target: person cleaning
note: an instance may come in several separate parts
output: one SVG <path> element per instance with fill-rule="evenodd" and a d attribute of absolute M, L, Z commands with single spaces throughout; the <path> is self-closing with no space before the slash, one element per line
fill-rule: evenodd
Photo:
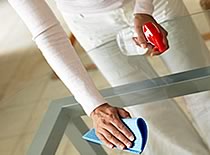
<path fill-rule="evenodd" d="M 210 124 L 207 125 L 197 117 L 198 112 L 203 110 L 210 99 L 209 93 L 200 94 L 200 96 L 192 96 L 186 99 L 189 110 L 197 125 L 201 130 L 200 135 L 195 131 L 191 121 L 190 123 L 184 114 L 173 100 L 167 100 L 149 104 L 127 108 L 127 110 L 113 106 L 105 100 L 99 92 L 86 71 L 74 49 L 70 43 L 66 34 L 48 5 L 44 0 L 9 0 L 9 2 L 25 23 L 33 35 L 33 39 L 49 64 L 81 105 L 85 111 L 92 119 L 97 135 L 104 144 L 111 148 L 115 146 L 122 149 L 131 147 L 134 137 L 128 128 L 122 123 L 120 118 L 128 118 L 131 114 L 135 117 L 142 116 L 147 120 L 150 127 L 150 139 L 144 154 L 166 154 L 175 155 L 179 154 L 186 155 L 209 154 L 209 150 L 203 144 L 202 136 L 206 137 L 206 144 L 210 146 L 210 134 L 203 136 L 210 128 Z M 165 45 L 169 48 L 167 52 L 161 56 L 167 67 L 173 72 L 177 72 L 188 69 L 192 69 L 198 66 L 203 65 L 209 62 L 209 58 L 208 51 L 204 44 L 200 42 L 197 31 L 191 21 L 187 21 L 185 25 L 181 25 L 181 30 L 179 23 L 167 24 L 163 27 L 158 23 L 180 16 L 189 14 L 181 0 L 56 0 L 57 5 L 71 31 L 112 87 L 159 76 L 158 75 L 144 56 L 132 58 L 122 55 L 117 44 L 115 39 L 118 32 L 122 29 L 128 27 L 133 21 L 138 38 L 138 44 L 145 49 L 148 45 L 142 30 L 143 23 L 152 22 L 158 27 L 162 34 Z M 181 31 L 186 28 L 192 32 L 191 38 L 195 38 L 190 47 L 185 45 L 182 41 L 187 37 L 183 37 Z M 200 105 L 193 103 L 197 97 L 201 98 Z M 209 110 L 205 110 L 205 118 L 209 116 Z M 187 57 L 190 55 L 197 60 L 195 61 Z M 195 51 L 199 47 L 203 47 L 203 50 Z M 167 40 L 171 41 L 170 48 Z"/>

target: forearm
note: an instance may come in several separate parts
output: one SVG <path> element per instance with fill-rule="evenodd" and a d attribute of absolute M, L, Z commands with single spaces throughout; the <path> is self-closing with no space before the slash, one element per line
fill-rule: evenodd
<path fill-rule="evenodd" d="M 69 41 L 67 36 L 54 15 L 44 0 L 9 0 L 10 4 L 14 7 L 17 12 L 26 24 L 33 36 L 33 38 L 42 52 L 47 61 L 50 65 L 67 87 L 72 93 L 78 102 L 81 104 L 88 115 L 98 106 L 106 102 L 100 94 L 83 66 L 79 58 L 74 49 L 71 45 Z"/>
<path fill-rule="evenodd" d="M 136 2 L 134 10 L 134 14 L 138 14 L 139 13 L 152 15 L 152 14 L 154 10 L 153 0 L 136 0 Z"/>
<path fill-rule="evenodd" d="M 88 115 L 97 107 L 102 104 L 106 102 L 100 94 L 89 76 L 72 46 L 70 46 L 70 43 L 64 31 L 60 28 L 57 28 L 61 26 L 59 25 L 55 25 L 57 26 L 51 28 L 48 32 L 36 38 L 36 42 L 39 47 L 43 52 L 42 52 L 44 56 L 50 65 L 63 82 L 72 93 L 77 101 L 81 104 Z"/>

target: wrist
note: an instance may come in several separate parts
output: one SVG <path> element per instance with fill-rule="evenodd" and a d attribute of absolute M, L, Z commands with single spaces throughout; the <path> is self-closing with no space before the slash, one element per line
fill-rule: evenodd
<path fill-rule="evenodd" d="M 148 14 L 140 13 L 138 13 L 134 15 L 134 25 L 138 25 L 136 26 L 141 25 L 141 27 L 144 23 L 151 22 L 157 24 L 156 20 L 153 18 L 154 17 Z"/>
<path fill-rule="evenodd" d="M 147 21 L 147 20 L 151 21 L 155 21 L 155 20 L 152 15 L 141 13 L 136 13 L 135 15 L 134 13 L 134 18 L 142 21 Z"/>
<path fill-rule="evenodd" d="M 93 117 L 95 113 L 96 113 L 102 109 L 103 109 L 109 106 L 109 104 L 108 103 L 104 103 L 102 104 L 97 107 L 90 113 L 90 117 Z"/>
<path fill-rule="evenodd" d="M 153 16 L 149 14 L 145 13 L 135 13 L 134 16 L 143 16 L 152 17 L 153 19 Z"/>

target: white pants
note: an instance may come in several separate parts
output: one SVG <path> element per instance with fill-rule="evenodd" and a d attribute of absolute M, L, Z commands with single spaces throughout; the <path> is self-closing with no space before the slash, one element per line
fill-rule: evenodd
<path fill-rule="evenodd" d="M 187 103 L 185 105 L 194 121 L 190 122 L 174 101 L 171 99 L 132 107 L 128 107 L 129 111 L 135 116 L 143 116 L 148 121 L 150 129 L 150 137 L 147 149 L 145 150 L 144 154 L 154 155 L 173 155 L 177 154 L 188 155 L 207 155 L 210 153 L 208 147 L 210 148 L 210 121 L 210 92 L 205 92 L 185 97 Z M 123 7 L 109 12 L 94 14 L 68 14 L 68 12 L 63 13 L 65 19 L 71 30 L 77 39 L 88 53 L 88 54 L 111 85 L 115 86 L 142 80 L 147 79 L 151 79 L 158 76 L 147 60 L 144 56 L 129 57 L 122 55 L 116 43 L 115 38 L 118 31 L 128 26 L 129 19 L 132 18 L 132 12 L 133 0 L 131 3 L 127 4 Z M 179 20 L 165 23 L 163 25 L 169 33 L 170 46 L 170 50 L 161 56 L 163 61 L 170 71 L 174 72 L 178 72 L 205 66 L 210 62 L 209 52 L 201 39 L 190 19 Z M 122 102 L 127 106 L 129 106 L 127 99 L 122 98 Z M 180 7 L 186 12 L 182 2 L 177 0 L 177 3 L 180 3 Z M 198 130 L 196 131 L 193 125 L 195 125 Z M 156 10 L 156 12 L 160 12 L 160 10 Z"/>

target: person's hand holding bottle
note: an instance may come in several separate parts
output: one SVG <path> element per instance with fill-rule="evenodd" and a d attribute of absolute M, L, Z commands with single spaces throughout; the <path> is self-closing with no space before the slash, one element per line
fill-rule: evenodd
<path fill-rule="evenodd" d="M 134 20 L 134 24 L 135 32 L 136 32 L 138 37 L 134 39 L 137 45 L 141 46 L 143 48 L 147 48 L 149 49 L 147 53 L 148 55 L 152 56 L 156 55 L 160 55 L 161 53 L 155 50 L 154 51 L 154 46 L 149 43 L 148 42 L 144 34 L 143 29 L 143 25 L 146 23 L 150 22 L 152 23 L 159 29 L 163 39 L 163 42 L 167 50 L 169 47 L 167 37 L 168 34 L 166 30 L 159 24 L 156 21 L 152 16 L 145 14 L 135 14 Z"/>

